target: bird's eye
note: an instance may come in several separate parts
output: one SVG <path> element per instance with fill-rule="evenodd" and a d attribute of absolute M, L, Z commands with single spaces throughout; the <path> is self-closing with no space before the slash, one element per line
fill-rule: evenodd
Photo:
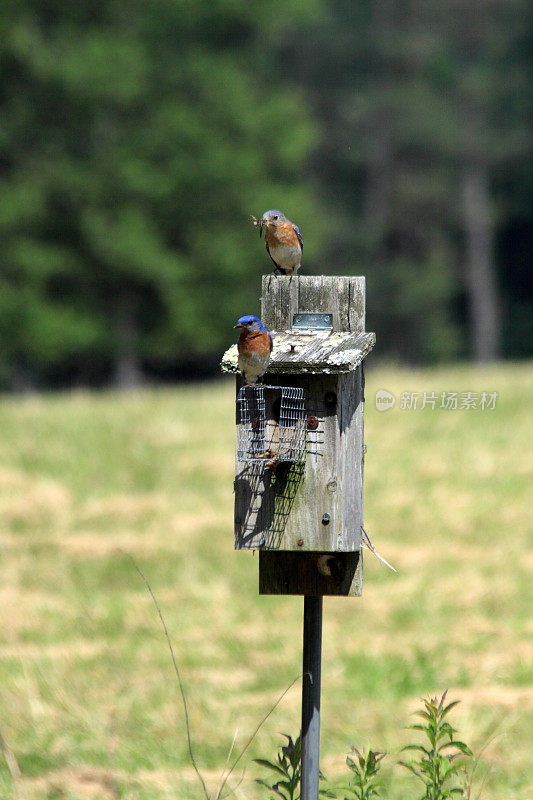
<path fill-rule="evenodd" d="M 278 218 L 278 215 L 274 215 L 273 218 L 275 220 L 279 219 Z"/>

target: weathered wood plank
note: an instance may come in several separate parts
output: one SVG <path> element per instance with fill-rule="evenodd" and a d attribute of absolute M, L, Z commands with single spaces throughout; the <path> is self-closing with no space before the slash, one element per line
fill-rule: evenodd
<path fill-rule="evenodd" d="M 265 326 L 271 331 L 278 330 L 282 330 L 282 322 L 280 313 L 281 303 L 281 284 L 275 275 L 263 275 L 262 281 L 261 312 L 261 318 Z"/>
<path fill-rule="evenodd" d="M 348 327 L 353 332 L 363 332 L 365 329 L 365 312 L 366 304 L 365 300 L 366 294 L 366 281 L 364 276 L 355 276 L 350 278 L 349 284 L 348 303 Z"/>
<path fill-rule="evenodd" d="M 375 334 L 342 332 L 329 334 L 325 332 L 311 333 L 280 333 L 273 331 L 274 346 L 269 366 L 268 373 L 325 373 L 330 374 L 354 371 L 368 354 L 375 344 Z M 226 351 L 221 362 L 222 371 L 234 374 L 238 373 L 238 358 L 237 345 L 235 344 Z"/>
<path fill-rule="evenodd" d="M 319 312 L 332 313 L 334 331 L 364 332 L 365 326 L 365 278 L 361 276 L 288 276 L 264 275 L 262 281 L 261 318 L 268 329 L 279 331 L 286 331 L 291 329 L 293 315 L 299 312 Z"/>
<path fill-rule="evenodd" d="M 337 516 L 342 522 L 342 529 L 337 530 L 338 540 L 338 550 L 361 549 L 361 529 L 363 525 L 363 493 L 362 470 L 364 439 L 362 391 L 362 370 L 360 366 L 355 374 L 343 375 L 338 377 L 338 410 L 337 415 L 339 430 L 339 442 L 337 468 L 338 474 L 338 490 L 336 494 L 338 505 Z"/>

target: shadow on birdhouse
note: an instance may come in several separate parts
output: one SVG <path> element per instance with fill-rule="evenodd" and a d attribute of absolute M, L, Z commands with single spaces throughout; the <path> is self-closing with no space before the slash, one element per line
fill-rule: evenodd
<path fill-rule="evenodd" d="M 235 519 L 235 530 L 236 548 L 245 549 L 257 547 L 277 550 L 281 545 L 285 529 L 300 485 L 303 479 L 305 466 L 303 462 L 297 463 L 286 461 L 270 465 L 256 461 L 245 465 L 235 478 L 235 494 L 239 497 L 242 516 L 237 512 Z"/>

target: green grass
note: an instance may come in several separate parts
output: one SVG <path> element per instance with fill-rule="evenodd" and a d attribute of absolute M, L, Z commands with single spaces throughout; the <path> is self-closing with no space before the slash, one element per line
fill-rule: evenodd
<path fill-rule="evenodd" d="M 240 744 L 300 670 L 302 598 L 257 596 L 257 556 L 233 552 L 233 383 L 220 383 L 126 394 L 75 394 L 1 399 L 0 417 L 0 731 L 17 759 L 22 775 L 15 785 L 0 753 L 0 798 L 49 800 L 201 798 L 187 755 L 183 715 L 167 649 L 152 602 L 126 553 L 134 557 L 151 582 L 169 627 L 187 690 L 195 750 L 210 787 L 214 789 L 236 727 Z M 422 695 L 448 693 L 462 700 L 451 721 L 475 751 L 491 740 L 484 754 L 491 767 L 483 798 L 527 800 L 532 796 L 527 773 L 531 749 L 531 642 L 527 640 L 531 556 L 529 547 L 532 446 L 528 411 L 533 393 L 532 365 L 421 371 L 367 369 L 365 512 L 367 528 L 379 552 L 398 568 L 397 576 L 366 553 L 363 598 L 325 600 L 323 667 L 322 766 L 329 779 L 341 777 L 350 743 L 390 752 L 382 768 L 390 800 L 416 797 L 413 779 L 391 763 L 408 736 L 405 728 Z M 374 395 L 379 387 L 393 391 L 499 391 L 495 411 L 375 410 Z M 298 733 L 301 691 L 296 684 L 263 727 L 247 756 L 248 769 L 235 797 L 245 800 L 267 797 L 252 781 L 259 773 L 251 758 L 276 755 L 281 732 Z"/>

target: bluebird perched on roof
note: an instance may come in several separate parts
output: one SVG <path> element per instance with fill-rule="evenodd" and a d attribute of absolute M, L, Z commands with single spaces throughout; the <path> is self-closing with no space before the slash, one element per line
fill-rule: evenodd
<path fill-rule="evenodd" d="M 240 318 L 234 328 L 240 328 L 241 330 L 237 346 L 238 350 L 238 366 L 246 382 L 252 384 L 256 383 L 264 374 L 267 369 L 273 345 L 272 336 L 259 318 L 253 315 L 247 315 Z"/>
<path fill-rule="evenodd" d="M 280 210 L 270 210 L 265 212 L 260 220 L 253 218 L 254 224 L 260 228 L 260 237 L 265 227 L 265 239 L 266 249 L 275 266 L 275 271 L 289 275 L 296 274 L 300 266 L 303 249 L 303 238 L 298 226 L 289 221 Z"/>

